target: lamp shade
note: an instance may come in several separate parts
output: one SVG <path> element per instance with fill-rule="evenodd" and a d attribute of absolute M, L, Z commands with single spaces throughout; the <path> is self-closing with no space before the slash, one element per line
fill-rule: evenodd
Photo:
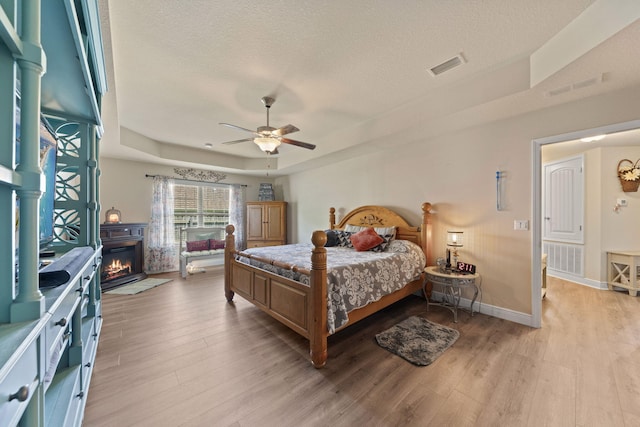
<path fill-rule="evenodd" d="M 121 222 L 121 212 L 113 207 L 112 208 L 106 211 L 105 218 L 105 224 L 116 224 Z"/>
<path fill-rule="evenodd" d="M 254 142 L 258 145 L 261 150 L 265 152 L 272 152 L 281 145 L 281 141 L 277 138 L 265 137 L 261 137 L 259 138 L 254 138 Z"/>
<path fill-rule="evenodd" d="M 463 232 L 461 231 L 447 231 L 447 240 L 446 242 L 447 246 L 454 247 L 462 247 L 463 245 Z"/>

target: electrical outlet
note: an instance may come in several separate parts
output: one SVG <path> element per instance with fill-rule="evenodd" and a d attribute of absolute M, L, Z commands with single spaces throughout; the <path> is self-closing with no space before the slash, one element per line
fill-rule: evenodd
<path fill-rule="evenodd" d="M 618 198 L 617 200 L 617 204 L 621 207 L 625 207 L 629 204 L 628 203 L 627 199 L 622 198 Z"/>
<path fill-rule="evenodd" d="M 529 228 L 529 224 L 528 220 L 514 220 L 514 230 L 528 230 Z"/>

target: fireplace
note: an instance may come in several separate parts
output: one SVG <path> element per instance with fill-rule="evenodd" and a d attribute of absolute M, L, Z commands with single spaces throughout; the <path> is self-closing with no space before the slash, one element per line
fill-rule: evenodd
<path fill-rule="evenodd" d="M 103 247 L 102 254 L 102 262 L 100 275 L 102 291 L 143 279 L 147 276 L 144 270 L 144 230 L 148 224 L 138 223 L 132 224 L 102 224 L 99 229 Z"/>

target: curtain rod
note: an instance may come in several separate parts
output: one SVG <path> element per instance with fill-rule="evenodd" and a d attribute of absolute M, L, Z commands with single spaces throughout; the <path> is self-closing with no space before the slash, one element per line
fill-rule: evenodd
<path fill-rule="evenodd" d="M 237 184 L 227 183 L 215 182 L 205 181 L 190 179 L 179 177 L 173 177 L 162 175 L 155 175 L 145 174 L 145 177 L 149 178 L 160 177 L 168 178 L 176 180 L 186 181 L 193 182 L 204 183 L 220 185 L 232 186 L 233 185 L 239 185 L 242 187 L 248 187 L 248 185 L 246 184 Z"/>

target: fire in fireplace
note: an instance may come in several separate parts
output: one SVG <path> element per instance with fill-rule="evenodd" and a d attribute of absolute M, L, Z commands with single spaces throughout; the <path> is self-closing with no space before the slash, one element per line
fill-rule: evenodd
<path fill-rule="evenodd" d="M 102 254 L 101 281 L 102 291 L 110 289 L 118 286 L 145 278 L 144 265 L 144 229 L 147 224 L 101 224 L 101 238 L 103 246 Z"/>
<path fill-rule="evenodd" d="M 109 249 L 108 255 L 103 252 L 103 260 L 101 276 L 101 281 L 103 282 L 114 280 L 131 274 L 135 256 L 134 251 L 134 247 L 131 246 L 127 247 L 121 247 Z"/>

